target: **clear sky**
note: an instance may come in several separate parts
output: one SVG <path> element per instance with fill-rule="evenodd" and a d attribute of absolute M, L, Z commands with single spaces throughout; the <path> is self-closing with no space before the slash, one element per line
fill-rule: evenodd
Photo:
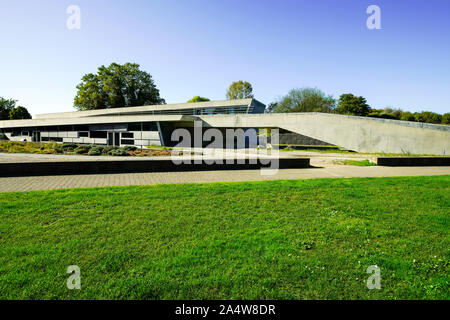
<path fill-rule="evenodd" d="M 72 105 L 77 85 L 84 73 L 96 72 L 98 66 L 112 63 L 135 62 L 152 75 L 163 97 L 169 103 L 184 102 L 197 94 L 215 100 L 225 99 L 226 88 L 235 80 L 247 80 L 253 85 L 255 97 L 262 102 L 268 104 L 295 87 L 317 87 L 336 98 L 344 92 L 365 96 L 372 107 L 398 107 L 411 111 L 429 110 L 441 113 L 450 112 L 450 0 L 195 0 L 69 0 L 0 0 L 0 97 L 16 99 L 33 114 L 74 110 Z M 369 30 L 366 25 L 368 5 L 377 4 L 381 10 L 381 30 Z M 69 30 L 65 24 L 69 16 L 66 12 L 68 5 L 78 5 L 81 10 L 81 30 Z"/>

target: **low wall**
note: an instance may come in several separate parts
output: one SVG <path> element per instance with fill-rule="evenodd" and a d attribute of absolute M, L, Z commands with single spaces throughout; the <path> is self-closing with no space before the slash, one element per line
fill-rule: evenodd
<path fill-rule="evenodd" d="M 220 160 L 215 160 L 213 164 L 208 164 L 203 161 L 200 163 L 184 163 L 177 165 L 171 160 L 130 160 L 108 161 L 77 161 L 55 162 L 12 163 L 0 163 L 0 176 L 4 177 L 25 176 L 60 175 L 96 174 L 117 173 L 169 172 L 196 171 L 231 170 L 241 170 L 260 169 L 268 166 L 275 161 L 279 161 L 277 168 L 281 169 L 296 168 L 306 168 L 310 166 L 310 158 L 285 158 L 283 159 L 256 159 L 256 163 L 252 163 L 251 159 L 239 160 L 245 163 L 239 163 L 235 159 L 233 164 L 227 164 L 225 159 L 223 164 L 217 162 Z"/>
<path fill-rule="evenodd" d="M 450 166 L 450 157 L 378 157 L 377 161 L 377 165 L 384 166 Z"/>

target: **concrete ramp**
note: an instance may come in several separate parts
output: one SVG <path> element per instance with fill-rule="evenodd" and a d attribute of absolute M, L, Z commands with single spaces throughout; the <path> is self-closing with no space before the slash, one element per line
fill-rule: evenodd
<path fill-rule="evenodd" d="M 445 155 L 450 154 L 450 126 L 394 120 L 320 113 L 278 113 L 274 114 L 250 114 L 228 115 L 199 116 L 203 121 L 205 126 L 236 128 L 280 128 L 311 137 L 319 140 L 326 141 L 335 145 L 360 152 L 379 153 L 422 154 Z"/>

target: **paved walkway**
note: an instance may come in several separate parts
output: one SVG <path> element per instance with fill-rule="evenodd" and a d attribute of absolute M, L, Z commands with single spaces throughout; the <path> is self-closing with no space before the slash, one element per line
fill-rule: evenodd
<path fill-rule="evenodd" d="M 0 192 L 61 189 L 70 188 L 116 186 L 184 183 L 225 182 L 238 181 L 250 181 L 292 179 L 332 178 L 349 177 L 374 177 L 399 176 L 450 175 L 450 167 L 375 167 L 339 166 L 335 165 L 319 168 L 297 169 L 287 169 L 279 170 L 277 174 L 273 175 L 261 175 L 261 170 L 218 171 L 184 172 L 140 173 L 89 175 L 78 175 L 0 178 Z"/>

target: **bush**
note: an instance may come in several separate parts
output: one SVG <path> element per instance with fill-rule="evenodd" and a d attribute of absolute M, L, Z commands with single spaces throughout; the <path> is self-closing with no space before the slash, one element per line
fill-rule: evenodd
<path fill-rule="evenodd" d="M 416 121 L 426 123 L 440 124 L 442 121 L 442 116 L 439 114 L 432 112 L 424 111 L 420 113 L 415 113 L 414 115 L 416 119 Z"/>
<path fill-rule="evenodd" d="M 102 153 L 102 148 L 100 147 L 93 147 L 89 150 L 88 155 L 91 156 L 100 156 Z"/>
<path fill-rule="evenodd" d="M 78 146 L 77 144 L 69 143 L 64 143 L 62 146 L 62 148 L 64 151 L 73 150 L 77 148 Z"/>
<path fill-rule="evenodd" d="M 95 148 L 99 150 L 100 150 L 101 154 L 102 153 L 105 147 L 100 145 L 90 145 L 91 148 Z"/>
<path fill-rule="evenodd" d="M 89 152 L 91 148 L 91 146 L 83 145 L 82 145 L 78 146 L 78 147 L 74 149 L 74 152 L 78 154 L 84 154 Z"/>
<path fill-rule="evenodd" d="M 114 146 L 107 146 L 103 148 L 102 153 L 105 154 L 109 154 L 111 151 L 119 149 L 118 147 Z"/>
<path fill-rule="evenodd" d="M 400 119 L 406 121 L 416 121 L 415 117 L 414 116 L 411 112 L 403 112 Z"/>
<path fill-rule="evenodd" d="M 442 124 L 445 124 L 450 125 L 450 113 L 445 113 L 444 115 L 443 113 L 442 120 Z"/>
<path fill-rule="evenodd" d="M 108 152 L 108 155 L 115 156 L 128 156 L 128 155 L 127 151 L 121 148 L 117 149 L 115 149 Z"/>
<path fill-rule="evenodd" d="M 389 113 L 383 113 L 379 115 L 379 118 L 387 119 L 396 120 L 396 117 L 393 115 Z"/>
<path fill-rule="evenodd" d="M 122 148 L 126 151 L 135 151 L 137 148 L 138 147 L 132 146 L 127 145 L 129 146 L 125 146 Z"/>

